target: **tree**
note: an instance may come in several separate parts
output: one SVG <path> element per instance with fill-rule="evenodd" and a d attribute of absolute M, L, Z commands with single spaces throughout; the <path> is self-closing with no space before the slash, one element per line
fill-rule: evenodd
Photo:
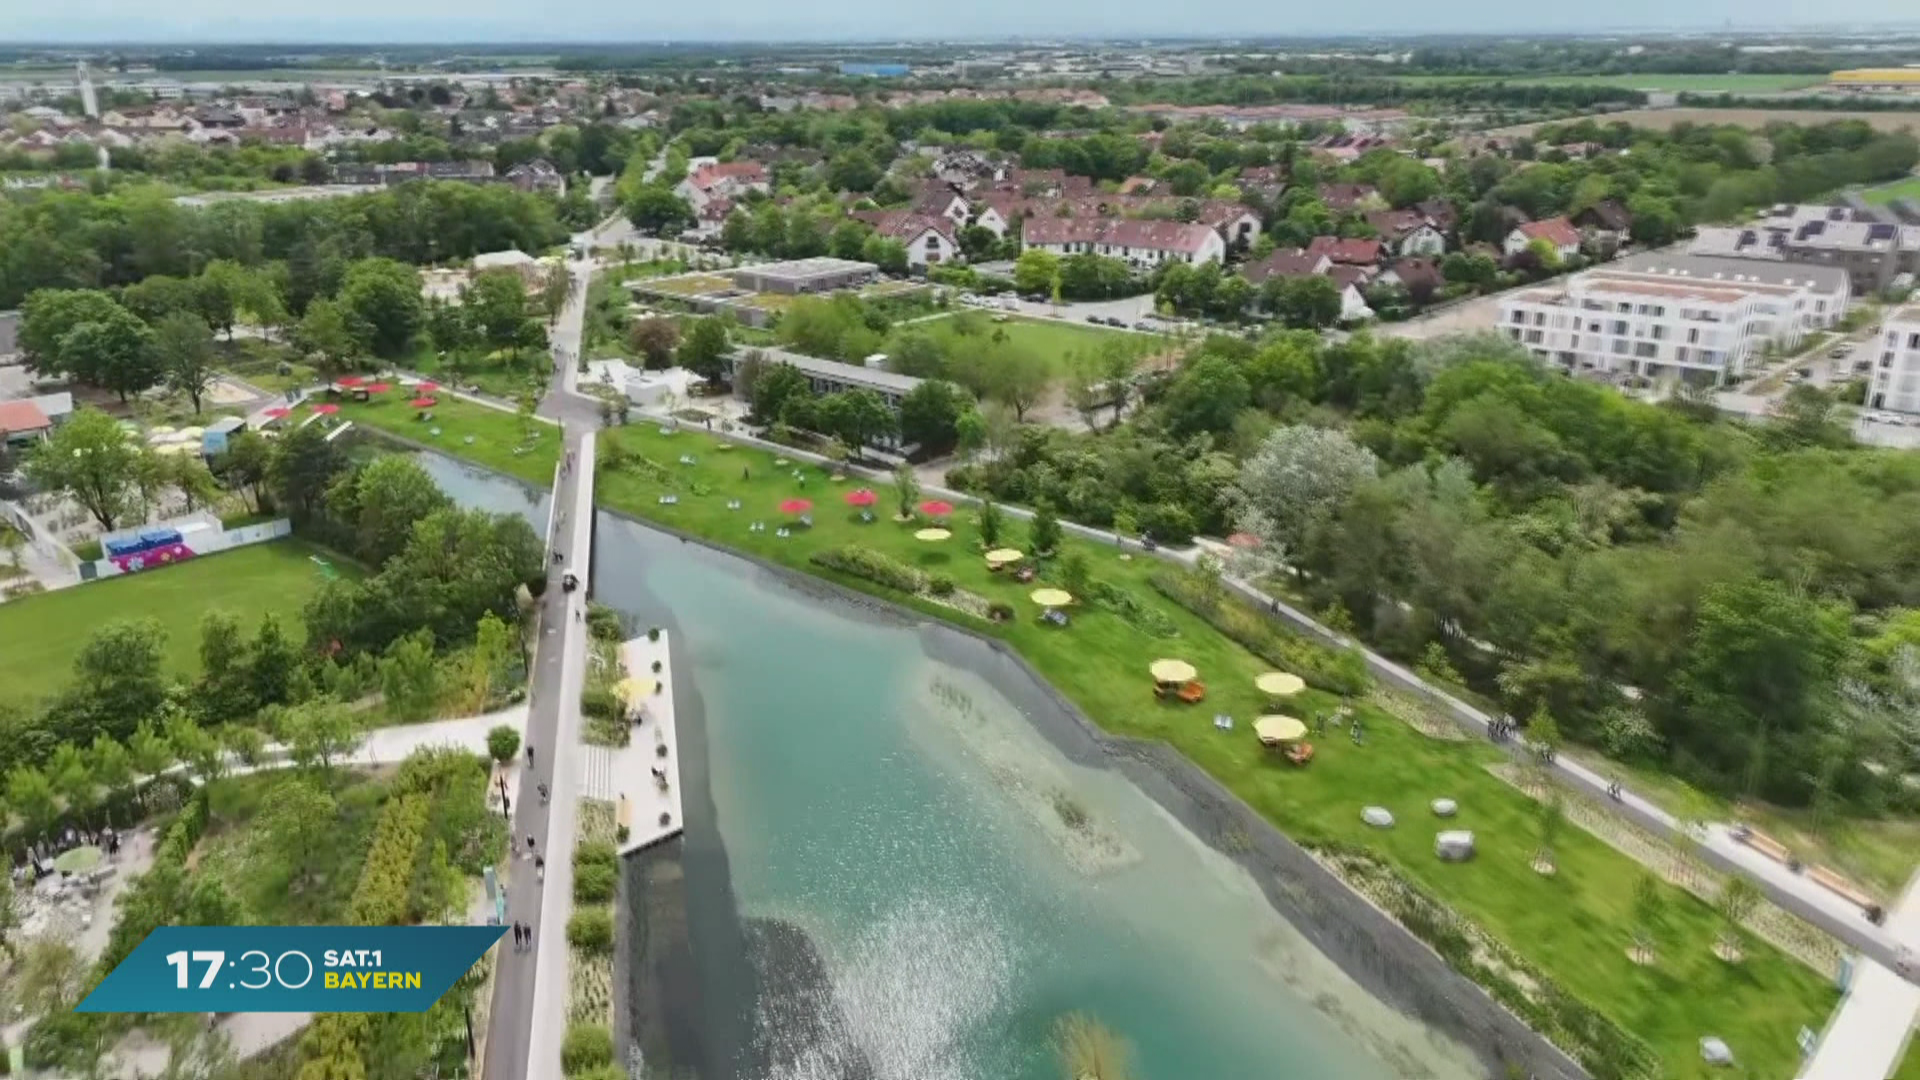
<path fill-rule="evenodd" d="M 485 710 L 496 685 L 503 681 L 515 644 L 510 629 L 496 614 L 489 612 L 482 616 L 477 625 L 475 643 L 468 657 L 466 665 L 464 712 L 477 713 Z"/>
<path fill-rule="evenodd" d="M 503 724 L 490 729 L 487 736 L 487 743 L 489 754 L 498 765 L 505 765 L 512 761 L 519 748 L 521 741 L 520 733 L 514 728 Z"/>
<path fill-rule="evenodd" d="M 372 258 L 358 261 L 349 267 L 342 282 L 339 303 L 344 314 L 367 329 L 366 344 L 378 357 L 393 358 L 405 355 L 412 346 L 414 338 L 423 328 L 425 311 L 420 274 L 415 268 L 392 259 Z"/>
<path fill-rule="evenodd" d="M 899 508 L 899 519 L 904 520 L 911 518 L 920 499 L 921 489 L 918 477 L 911 464 L 903 461 L 894 469 L 894 486 Z"/>
<path fill-rule="evenodd" d="M 644 366 L 649 369 L 659 370 L 672 367 L 673 355 L 680 338 L 679 323 L 674 319 L 662 317 L 649 317 L 635 320 L 629 326 L 629 340 L 635 351 L 641 354 Z"/>
<path fill-rule="evenodd" d="M 958 438 L 957 423 L 969 404 L 962 391 L 952 383 L 936 379 L 926 379 L 903 397 L 900 405 L 898 422 L 901 438 L 908 443 L 917 443 L 928 453 L 936 455 L 945 453 L 953 448 Z"/>
<path fill-rule="evenodd" d="M 493 270 L 477 275 L 463 290 L 461 309 L 463 319 L 487 346 L 497 350 L 516 349 L 522 342 L 527 324 L 532 321 L 525 280 L 513 270 Z"/>
<path fill-rule="evenodd" d="M 790 364 L 773 363 L 767 364 L 753 381 L 751 391 L 754 418 L 762 423 L 771 423 L 779 419 L 790 400 L 811 398 L 810 383 L 804 374 Z"/>
<path fill-rule="evenodd" d="M 39 289 L 28 295 L 22 309 L 18 332 L 18 344 L 31 370 L 43 375 L 67 374 L 79 377 L 62 353 L 61 341 L 74 329 L 83 324 L 113 322 L 116 311 L 125 311 L 106 292 L 90 289 Z"/>
<path fill-rule="evenodd" d="M 863 242 L 860 256 L 862 260 L 876 264 L 885 274 L 905 274 L 910 268 L 909 253 L 904 243 L 894 238 L 876 234 L 867 237 Z"/>
<path fill-rule="evenodd" d="M 827 168 L 826 180 L 829 187 L 837 191 L 870 192 L 883 176 L 881 169 L 865 151 L 856 148 L 842 152 L 831 159 Z"/>
<path fill-rule="evenodd" d="M 1014 275 L 1015 290 L 1023 294 L 1043 293 L 1051 289 L 1060 272 L 1060 261 L 1057 255 L 1040 248 L 1028 248 L 1015 260 Z"/>
<path fill-rule="evenodd" d="M 876 392 L 860 389 L 829 395 L 818 403 L 818 427 L 825 433 L 838 437 L 850 447 L 857 449 L 896 432 L 895 416 Z"/>
<path fill-rule="evenodd" d="M 295 699 L 296 680 L 300 659 L 293 644 L 281 629 L 279 616 L 270 610 L 262 615 L 259 628 L 250 647 L 246 671 L 246 679 L 252 699 L 259 706 L 279 705 Z"/>
<path fill-rule="evenodd" d="M 1715 953 L 1730 963 L 1739 963 L 1743 956 L 1741 926 L 1763 899 L 1760 890 L 1751 880 L 1741 874 L 1732 874 L 1725 880 L 1716 903 L 1716 910 L 1723 922 L 1723 928 L 1717 938 Z"/>
<path fill-rule="evenodd" d="M 311 357 L 322 374 L 330 376 L 345 369 L 349 360 L 359 352 L 362 346 L 356 329 L 349 319 L 350 312 L 335 301 L 322 298 L 311 302 L 294 334 L 295 345 L 306 355 Z"/>
<path fill-rule="evenodd" d="M 33 451 L 27 462 L 27 473 L 41 489 L 64 491 L 105 530 L 111 530 L 128 509 L 139 460 L 139 451 L 116 421 L 96 409 L 81 408 Z"/>
<path fill-rule="evenodd" d="M 322 508 L 328 490 L 344 465 L 344 458 L 335 443 L 328 441 L 325 432 L 315 424 L 293 428 L 275 443 L 269 463 L 268 476 L 278 508 L 302 520 L 310 518 Z"/>
<path fill-rule="evenodd" d="M 211 329 L 196 315 L 180 310 L 163 317 L 153 331 L 153 349 L 167 386 L 188 396 L 196 414 L 201 411 L 202 399 L 215 374 L 215 355 Z"/>
<path fill-rule="evenodd" d="M 44 772 L 30 766 L 18 766 L 7 777 L 7 803 L 21 820 L 29 836 L 39 836 L 52 826 L 58 814 L 59 806 L 56 789 Z"/>
<path fill-rule="evenodd" d="M 97 804 L 98 785 L 91 771 L 88 760 L 80 748 L 72 743 L 61 743 L 45 765 L 46 775 L 56 794 L 63 802 L 68 813 L 84 822 Z"/>
<path fill-rule="evenodd" d="M 116 738 L 125 738 L 142 719 L 158 713 L 167 693 L 160 673 L 167 634 L 156 618 L 114 619 L 97 628 L 74 660 L 74 683 L 68 697 L 85 719 L 85 729 L 71 733 L 88 739 L 101 730 Z"/>
<path fill-rule="evenodd" d="M 225 721 L 250 714 L 259 706 L 248 686 L 247 644 L 235 619 L 225 611 L 209 610 L 201 619 L 199 653 L 201 672 L 197 692 L 200 713 L 213 721 Z"/>
<path fill-rule="evenodd" d="M 1251 402 L 1251 388 L 1236 363 L 1222 356 L 1204 355 L 1186 369 L 1169 390 L 1162 407 L 1169 429 L 1180 437 L 1208 431 L 1223 432 L 1231 428 L 1235 419 Z"/>
<path fill-rule="evenodd" d="M 1650 966 L 1655 960 L 1654 939 L 1665 909 L 1665 900 L 1659 881 L 1650 873 L 1643 873 L 1634 883 L 1632 898 L 1632 917 L 1634 925 L 1634 946 L 1631 954 L 1636 963 Z"/>
<path fill-rule="evenodd" d="M 164 460 L 166 482 L 181 494 L 188 512 L 211 506 L 219 500 L 223 491 L 204 459 L 197 454 L 172 456 Z"/>
<path fill-rule="evenodd" d="M 1553 873 L 1556 865 L 1555 845 L 1566 824 L 1565 804 L 1557 789 L 1550 784 L 1535 808 L 1539 838 L 1533 869 L 1544 874 Z"/>
<path fill-rule="evenodd" d="M 656 236 L 692 225 L 695 221 L 691 206 L 670 187 L 663 184 L 647 184 L 638 189 L 626 204 L 625 209 L 629 219 L 637 229 L 644 233 Z"/>
<path fill-rule="evenodd" d="M 573 288 L 572 279 L 565 262 L 557 260 L 546 271 L 539 296 L 540 306 L 547 316 L 550 325 L 559 317 Z"/>
<path fill-rule="evenodd" d="M 1525 731 L 1528 744 L 1542 766 L 1551 765 L 1564 742 L 1558 722 L 1543 704 L 1536 708 L 1527 723 Z"/>
<path fill-rule="evenodd" d="M 192 280 L 164 275 L 156 275 L 130 285 L 121 292 L 121 303 L 129 310 L 151 325 L 157 326 L 166 316 L 177 313 L 186 313 L 198 316 L 197 291 Z"/>
<path fill-rule="evenodd" d="M 229 441 L 225 452 L 216 461 L 217 466 L 225 477 L 228 484 L 243 495 L 252 511 L 258 513 L 263 509 L 262 496 L 269 474 L 272 456 L 272 445 L 257 432 L 249 430 L 240 433 Z"/>
<path fill-rule="evenodd" d="M 1343 308 L 1340 286 L 1331 278 L 1318 274 L 1283 278 L 1275 293 L 1269 295 L 1269 304 L 1277 317 L 1289 328 L 1321 329 L 1339 322 Z"/>
<path fill-rule="evenodd" d="M 216 728 L 214 734 L 222 749 L 242 764 L 251 767 L 257 767 L 264 758 L 266 739 L 259 729 L 243 724 L 227 723 Z"/>
<path fill-rule="evenodd" d="M 970 460 L 987 442 L 989 427 L 988 421 L 978 408 L 968 408 L 958 419 L 955 425 L 956 437 L 956 448 L 964 459 Z"/>
<path fill-rule="evenodd" d="M 380 665 L 381 688 L 389 711 L 398 718 L 409 720 L 424 718 L 432 709 L 439 692 L 438 675 L 431 633 L 424 629 L 400 638 L 390 644 Z"/>
<path fill-rule="evenodd" d="M 412 458 L 386 454 L 340 476 L 327 491 L 326 499 L 329 515 L 353 531 L 353 553 L 364 562 L 377 568 L 405 548 L 417 522 L 452 504 L 430 476 Z"/>
<path fill-rule="evenodd" d="M 211 783 L 223 777 L 227 770 L 227 751 L 213 734 L 198 725 L 183 711 L 173 708 L 163 724 L 168 742 L 180 759 L 203 784 Z"/>
<path fill-rule="evenodd" d="M 331 832 L 336 828 L 337 804 L 329 792 L 306 780 L 296 778 L 278 783 L 266 797 L 259 821 L 260 829 L 258 834 L 270 853 L 289 864 L 294 884 L 303 884 L 310 880 L 316 852 L 322 848 Z"/>
<path fill-rule="evenodd" d="M 249 293 L 250 272 L 231 260 L 215 260 L 207 265 L 201 274 L 193 281 L 196 310 L 208 326 L 226 333 L 230 340 L 241 297 Z"/>
<path fill-rule="evenodd" d="M 730 318 L 716 314 L 695 320 L 680 344 L 678 352 L 679 365 L 710 383 L 718 382 L 725 366 L 725 361 L 730 350 L 729 331 Z"/>
<path fill-rule="evenodd" d="M 142 720 L 127 742 L 130 765 L 137 773 L 150 781 L 169 769 L 178 759 L 171 745 L 160 731 L 156 730 L 151 720 Z"/>
<path fill-rule="evenodd" d="M 1287 425 L 1274 429 L 1242 468 L 1233 492 L 1240 509 L 1239 528 L 1262 538 L 1275 559 L 1284 559 L 1287 552 L 1297 551 L 1315 526 L 1335 515 L 1357 487 L 1376 476 L 1379 462 L 1371 451 L 1354 443 L 1344 432 L 1307 425 Z"/>
<path fill-rule="evenodd" d="M 1042 502 L 1031 519 L 1029 534 L 1029 544 L 1032 551 L 1036 556 L 1049 555 L 1058 551 L 1062 537 L 1062 530 L 1058 519 L 1049 503 Z"/>
<path fill-rule="evenodd" d="M 999 546 L 1004 522 L 1004 514 L 993 501 L 987 501 L 982 503 L 977 516 L 977 526 L 982 543 L 989 549 Z"/>
<path fill-rule="evenodd" d="M 87 766 L 94 780 L 106 791 L 117 793 L 127 788 L 134 779 L 130 753 L 127 747 L 103 733 L 95 736 L 93 743 L 88 749 Z"/>
<path fill-rule="evenodd" d="M 160 371 L 151 347 L 151 330 L 133 314 L 115 305 L 98 320 L 79 323 L 59 339 L 58 352 L 63 369 L 80 381 L 115 392 L 124 404 L 129 396 L 150 388 L 159 381 Z"/>
<path fill-rule="evenodd" d="M 330 789 L 334 762 L 352 755 L 363 735 L 355 715 L 350 708 L 336 701 L 322 699 L 289 708 L 280 715 L 278 735 L 288 745 L 291 758 L 298 767 L 318 770 L 327 777 Z"/>
<path fill-rule="evenodd" d="M 1051 375 L 1047 365 L 1036 356 L 1005 343 L 997 343 L 957 358 L 958 375 L 978 393 L 1011 408 L 1017 422 L 1023 422 L 1026 411 L 1036 405 L 1044 395 L 1051 381 Z"/>

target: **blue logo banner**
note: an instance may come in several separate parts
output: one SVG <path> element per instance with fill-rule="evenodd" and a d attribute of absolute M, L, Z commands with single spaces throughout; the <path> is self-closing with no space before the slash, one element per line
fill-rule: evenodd
<path fill-rule="evenodd" d="M 391 927 L 320 926 L 162 927 L 155 930 L 76 1007 L 76 1011 L 109 1013 L 222 1012 L 421 1012 L 431 1007 L 505 932 L 505 925 Z"/>

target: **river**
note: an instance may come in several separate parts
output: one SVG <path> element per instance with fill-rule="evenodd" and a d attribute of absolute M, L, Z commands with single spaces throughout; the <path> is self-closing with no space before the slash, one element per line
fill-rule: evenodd
<path fill-rule="evenodd" d="M 1103 763 L 1100 745 L 1015 663 L 982 642 L 603 514 L 597 523 L 595 597 L 621 611 L 635 632 L 658 625 L 672 633 L 687 817 L 685 838 L 664 854 L 684 895 L 684 919 L 654 929 L 652 947 L 681 955 L 663 997 L 679 1001 L 665 1046 L 674 1066 L 716 1080 L 1052 1080 L 1062 1075 L 1052 1035 L 1062 1015 L 1083 1011 L 1128 1040 L 1139 1080 L 1369 1080 L 1480 1075 L 1467 1054 L 1371 999 L 1279 916 L 1248 872 L 1199 840 L 1133 782 Z M 421 461 L 460 503 L 545 520 L 544 500 L 511 482 L 424 454 Z"/>

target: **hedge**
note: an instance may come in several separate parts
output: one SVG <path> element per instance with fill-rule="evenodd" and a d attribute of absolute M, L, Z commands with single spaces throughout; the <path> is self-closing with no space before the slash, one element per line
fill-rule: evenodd
<path fill-rule="evenodd" d="M 1218 631 L 1277 668 L 1297 674 L 1312 686 L 1353 698 L 1370 692 L 1374 682 L 1363 658 L 1354 652 L 1328 649 L 1287 632 L 1268 617 L 1232 595 L 1224 593 L 1211 603 L 1191 574 L 1161 569 L 1149 577 L 1155 590 L 1208 623 Z"/>
<path fill-rule="evenodd" d="M 591 864 L 576 869 L 573 881 L 573 898 L 577 904 L 600 904 L 612 901 L 616 892 L 617 874 L 613 867 L 600 864 Z"/>
<path fill-rule="evenodd" d="M 596 955 L 604 955 L 612 952 L 614 932 L 611 912 L 604 908 L 594 908 L 577 911 L 571 916 L 567 925 L 567 938 L 570 944 L 586 952 Z"/>
<path fill-rule="evenodd" d="M 843 573 L 910 594 L 918 594 L 928 586 L 927 576 L 919 570 L 872 549 L 857 545 L 847 545 L 817 552 L 810 556 L 810 562 L 818 566 Z"/>

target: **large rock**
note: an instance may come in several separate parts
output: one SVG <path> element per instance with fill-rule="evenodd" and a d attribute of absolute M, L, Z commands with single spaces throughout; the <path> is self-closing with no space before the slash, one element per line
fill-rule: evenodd
<path fill-rule="evenodd" d="M 1446 861 L 1465 861 L 1474 855 L 1474 833 L 1462 829 L 1439 832 L 1436 837 L 1435 851 L 1438 857 Z"/>
<path fill-rule="evenodd" d="M 1437 816 L 1443 818 L 1452 818 L 1457 812 L 1457 804 L 1453 799 L 1445 798 L 1440 798 L 1432 801 L 1431 806 L 1432 812 Z"/>
<path fill-rule="evenodd" d="M 1362 817 L 1364 822 L 1374 827 L 1381 828 L 1390 828 L 1394 823 L 1394 817 L 1386 808 L 1377 806 L 1368 806 L 1363 809 Z"/>

